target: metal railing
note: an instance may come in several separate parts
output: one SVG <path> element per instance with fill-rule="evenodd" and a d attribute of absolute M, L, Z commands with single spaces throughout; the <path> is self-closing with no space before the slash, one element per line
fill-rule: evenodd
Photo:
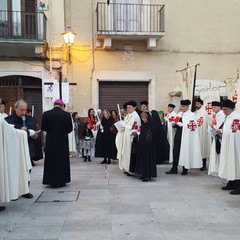
<path fill-rule="evenodd" d="M 33 40 L 42 41 L 46 40 L 46 25 L 47 19 L 44 13 L 40 12 L 33 12 L 13 11 L 0 10 L 0 39 L 5 39 L 24 40 L 28 40 L 32 41 Z"/>
<path fill-rule="evenodd" d="M 108 34 L 115 32 L 126 32 L 133 33 L 140 32 L 151 33 L 153 32 L 158 33 L 165 32 L 165 24 L 164 22 L 165 18 L 164 13 L 165 15 L 165 5 L 160 5 L 138 4 L 122 4 L 114 3 L 110 4 L 98 2 L 96 10 L 97 18 L 97 29 L 98 33 L 103 33 Z"/>

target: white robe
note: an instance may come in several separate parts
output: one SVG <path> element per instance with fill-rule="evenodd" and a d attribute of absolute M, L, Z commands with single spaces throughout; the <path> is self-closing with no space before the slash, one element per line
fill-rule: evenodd
<path fill-rule="evenodd" d="M 209 162 L 208 173 L 208 175 L 217 176 L 218 176 L 219 165 L 220 155 L 221 154 L 217 154 L 216 149 L 216 141 L 215 137 L 214 137 L 210 139 L 212 139 L 211 146 Z M 221 109 L 216 115 L 216 124 L 214 128 L 217 129 L 222 125 L 224 121 L 226 116 L 225 115 Z"/>
<path fill-rule="evenodd" d="M 229 181 L 232 180 L 236 180 L 240 179 L 240 114 L 235 111 L 233 111 L 230 115 L 226 116 L 226 119 L 223 126 L 222 138 L 221 147 L 220 159 L 219 170 L 219 177 L 226 179 Z M 239 122 L 236 125 L 235 122 Z"/>
<path fill-rule="evenodd" d="M 119 167 L 122 171 L 123 169 L 128 172 L 129 172 L 130 162 L 131 153 L 131 149 L 133 137 L 130 133 L 132 129 L 134 122 L 136 122 L 138 126 L 141 126 L 141 121 L 139 116 L 135 110 L 133 113 L 129 114 L 125 117 L 124 122 L 126 124 L 124 129 L 123 130 L 118 132 L 116 137 L 117 157 L 118 161 L 119 159 Z"/>
<path fill-rule="evenodd" d="M 198 130 L 199 136 L 201 149 L 202 159 L 207 158 L 209 158 L 210 152 L 210 139 L 207 132 L 208 127 L 209 123 L 208 114 L 202 107 L 198 110 L 195 111 L 198 126 Z"/>
<path fill-rule="evenodd" d="M 8 202 L 13 199 L 16 199 L 20 196 L 24 194 L 29 193 L 29 189 L 28 182 L 30 178 L 29 171 L 32 167 L 30 159 L 27 132 L 25 131 L 16 129 L 5 121 L 4 119 L 0 119 L 0 202 Z"/>
<path fill-rule="evenodd" d="M 4 118 L 3 119 L 7 117 L 8 115 L 5 113 L 0 113 L 0 118 Z"/>
<path fill-rule="evenodd" d="M 73 131 L 68 134 L 69 148 L 69 152 L 74 153 L 72 154 L 76 155 L 76 143 L 74 129 L 74 124 L 72 120 L 73 127 Z"/>
<path fill-rule="evenodd" d="M 173 111 L 166 116 L 167 126 L 167 138 L 170 146 L 169 151 L 169 163 L 172 163 L 173 161 L 173 154 L 174 138 L 176 130 L 172 127 L 171 123 L 175 121 L 175 116 L 177 115 L 175 111 Z"/>
<path fill-rule="evenodd" d="M 202 167 L 202 162 L 200 145 L 198 132 L 197 127 L 196 115 L 189 110 L 182 114 L 182 119 L 183 125 L 181 143 L 180 153 L 179 160 L 179 165 L 183 166 L 187 169 L 194 168 L 198 168 Z"/>

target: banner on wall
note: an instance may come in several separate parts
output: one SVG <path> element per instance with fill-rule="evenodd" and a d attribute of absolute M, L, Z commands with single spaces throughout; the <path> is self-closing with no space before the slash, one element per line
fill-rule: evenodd
<path fill-rule="evenodd" d="M 239 113 L 240 109 L 240 100 L 239 96 L 240 90 L 240 83 L 238 78 L 235 80 L 229 80 L 225 81 L 227 89 L 228 96 L 228 100 L 229 99 L 234 102 L 236 103 L 236 109 Z"/>

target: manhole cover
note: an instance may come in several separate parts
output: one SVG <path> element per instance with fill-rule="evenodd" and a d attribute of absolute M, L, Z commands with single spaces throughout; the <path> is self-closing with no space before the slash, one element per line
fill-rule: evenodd
<path fill-rule="evenodd" d="M 37 203 L 54 202 L 70 202 L 77 201 L 78 197 L 79 197 L 80 191 L 43 191 L 41 195 L 40 195 L 36 201 Z"/>

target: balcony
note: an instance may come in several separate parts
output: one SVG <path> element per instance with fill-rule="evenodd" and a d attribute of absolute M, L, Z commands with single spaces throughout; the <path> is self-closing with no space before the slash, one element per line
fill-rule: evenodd
<path fill-rule="evenodd" d="M 165 9 L 164 5 L 135 4 L 120 4 L 116 3 L 110 4 L 102 3 L 98 2 L 96 11 L 97 17 L 97 39 L 100 40 L 104 39 L 104 48 L 111 47 L 111 39 L 144 39 L 148 40 L 148 48 L 152 48 L 156 47 L 156 41 L 165 35 L 164 16 Z"/>
<path fill-rule="evenodd" d="M 8 11 L 0 10 L 0 57 L 18 57 L 18 55 L 22 57 L 33 57 L 41 56 L 44 51 L 42 48 L 46 45 L 46 27 L 47 19 L 44 13 L 38 12 L 29 13 L 31 12 L 14 11 Z"/>

